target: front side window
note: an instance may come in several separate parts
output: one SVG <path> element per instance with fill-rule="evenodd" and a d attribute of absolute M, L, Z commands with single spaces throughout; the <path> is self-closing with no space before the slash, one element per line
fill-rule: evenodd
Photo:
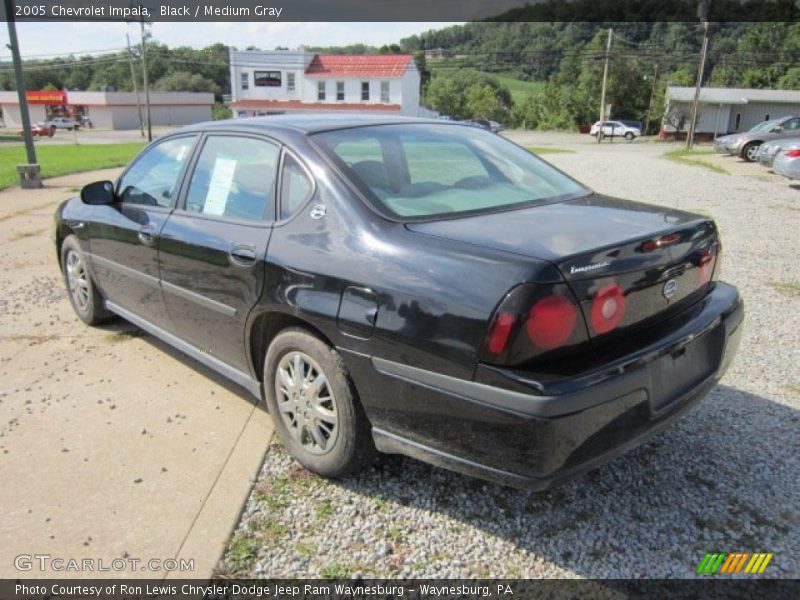
<path fill-rule="evenodd" d="M 246 72 L 244 72 L 240 74 L 241 87 L 242 90 L 248 90 L 249 88 L 249 74 Z"/>
<path fill-rule="evenodd" d="M 254 85 L 257 87 L 281 87 L 282 84 L 281 71 L 254 71 Z"/>
<path fill-rule="evenodd" d="M 383 125 L 322 132 L 312 136 L 319 144 L 377 207 L 397 217 L 414 219 L 512 207 L 518 205 L 541 203 L 582 196 L 591 193 L 588 189 L 525 150 L 492 133 L 458 125 Z"/>
<path fill-rule="evenodd" d="M 318 81 L 318 101 L 324 101 L 326 98 L 326 82 L 324 81 Z"/>
<path fill-rule="evenodd" d="M 381 81 L 381 103 L 388 103 L 390 100 L 390 81 Z"/>
<path fill-rule="evenodd" d="M 782 128 L 785 130 L 795 130 L 800 129 L 800 118 L 794 118 L 787 121 L 783 124 Z"/>
<path fill-rule="evenodd" d="M 205 215 L 255 221 L 274 219 L 275 184 L 279 151 L 276 145 L 265 140 L 234 136 L 211 136 L 205 142 L 191 178 L 186 199 L 186 211 Z"/>
<path fill-rule="evenodd" d="M 336 82 L 336 97 L 337 101 L 344 101 L 345 97 L 345 89 L 343 80 Z"/>
<path fill-rule="evenodd" d="M 295 158 L 290 154 L 286 153 L 283 163 L 281 181 L 281 192 L 280 219 L 286 219 L 292 215 L 303 206 L 313 190 L 313 184 L 304 170 Z"/>
<path fill-rule="evenodd" d="M 163 141 L 150 148 L 132 164 L 119 181 L 117 189 L 117 195 L 120 201 L 129 204 L 168 207 L 172 205 L 177 189 L 181 172 L 191 152 L 197 136 L 187 136 Z"/>
<path fill-rule="evenodd" d="M 361 101 L 368 101 L 370 98 L 370 84 L 367 80 L 361 83 Z"/>
<path fill-rule="evenodd" d="M 287 91 L 290 92 L 294 92 L 295 90 L 295 73 L 291 72 L 292 73 L 287 73 Z"/>

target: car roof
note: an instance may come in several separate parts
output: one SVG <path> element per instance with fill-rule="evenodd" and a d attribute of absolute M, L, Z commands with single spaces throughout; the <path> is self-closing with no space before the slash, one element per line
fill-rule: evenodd
<path fill-rule="evenodd" d="M 295 132 L 310 134 L 325 131 L 374 125 L 415 124 L 458 125 L 444 120 L 411 117 L 376 115 L 342 114 L 321 112 L 317 113 L 289 114 L 232 119 L 199 123 L 182 128 L 182 131 L 200 130 L 207 131 L 212 131 L 216 129 L 234 129 L 242 131 L 262 132 L 266 133 Z"/>

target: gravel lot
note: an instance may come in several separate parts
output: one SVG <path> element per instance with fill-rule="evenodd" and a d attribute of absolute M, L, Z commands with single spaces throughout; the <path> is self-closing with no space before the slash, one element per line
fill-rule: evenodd
<path fill-rule="evenodd" d="M 800 186 L 742 175 L 737 166 L 729 176 L 664 160 L 662 145 L 646 143 L 598 145 L 578 136 L 525 134 L 516 139 L 528 145 L 551 145 L 574 151 L 545 157 L 552 163 L 601 192 L 706 214 L 716 218 L 723 238 L 723 278 L 739 287 L 747 307 L 745 333 L 737 359 L 720 385 L 687 418 L 643 446 L 569 484 L 546 493 L 523 492 L 468 478 L 400 457 L 389 457 L 363 475 L 331 483 L 309 474 L 290 459 L 277 442 L 272 445 L 241 520 L 217 569 L 219 574 L 256 576 L 525 577 L 691 577 L 706 551 L 760 551 L 776 553 L 764 576 L 800 577 L 800 434 Z"/>

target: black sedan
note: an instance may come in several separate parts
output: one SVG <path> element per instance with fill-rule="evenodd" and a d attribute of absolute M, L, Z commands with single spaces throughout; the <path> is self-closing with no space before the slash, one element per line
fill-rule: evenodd
<path fill-rule="evenodd" d="M 744 309 L 736 288 L 717 280 L 720 246 L 716 224 L 703 216 L 599 195 L 515 144 L 488 132 L 454 123 L 397 118 L 303 115 L 213 122 L 185 128 L 156 140 L 135 159 L 116 182 L 93 182 L 56 210 L 57 252 L 73 308 L 88 325 L 118 314 L 264 399 L 286 448 L 305 467 L 324 476 L 339 477 L 370 463 L 379 452 L 405 454 L 454 470 L 516 486 L 543 489 L 601 463 L 675 421 L 706 394 L 730 365 L 741 331 Z"/>

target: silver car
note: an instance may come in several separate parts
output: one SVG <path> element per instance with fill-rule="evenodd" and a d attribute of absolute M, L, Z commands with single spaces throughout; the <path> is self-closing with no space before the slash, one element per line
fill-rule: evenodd
<path fill-rule="evenodd" d="M 783 139 L 763 143 L 759 148 L 757 155 L 757 159 L 760 164 L 768 168 L 772 168 L 774 159 L 781 151 L 796 148 L 800 148 L 800 137 L 795 138 Z"/>
<path fill-rule="evenodd" d="M 775 172 L 788 178 L 796 180 L 800 178 L 800 148 L 793 148 L 781 151 L 775 158 L 773 162 L 773 168 Z"/>
<path fill-rule="evenodd" d="M 757 160 L 758 150 L 762 143 L 773 140 L 800 136 L 800 116 L 789 116 L 771 121 L 766 121 L 757 125 L 749 131 L 720 137 L 715 140 L 715 149 L 719 152 L 736 155 L 749 162 Z"/>

